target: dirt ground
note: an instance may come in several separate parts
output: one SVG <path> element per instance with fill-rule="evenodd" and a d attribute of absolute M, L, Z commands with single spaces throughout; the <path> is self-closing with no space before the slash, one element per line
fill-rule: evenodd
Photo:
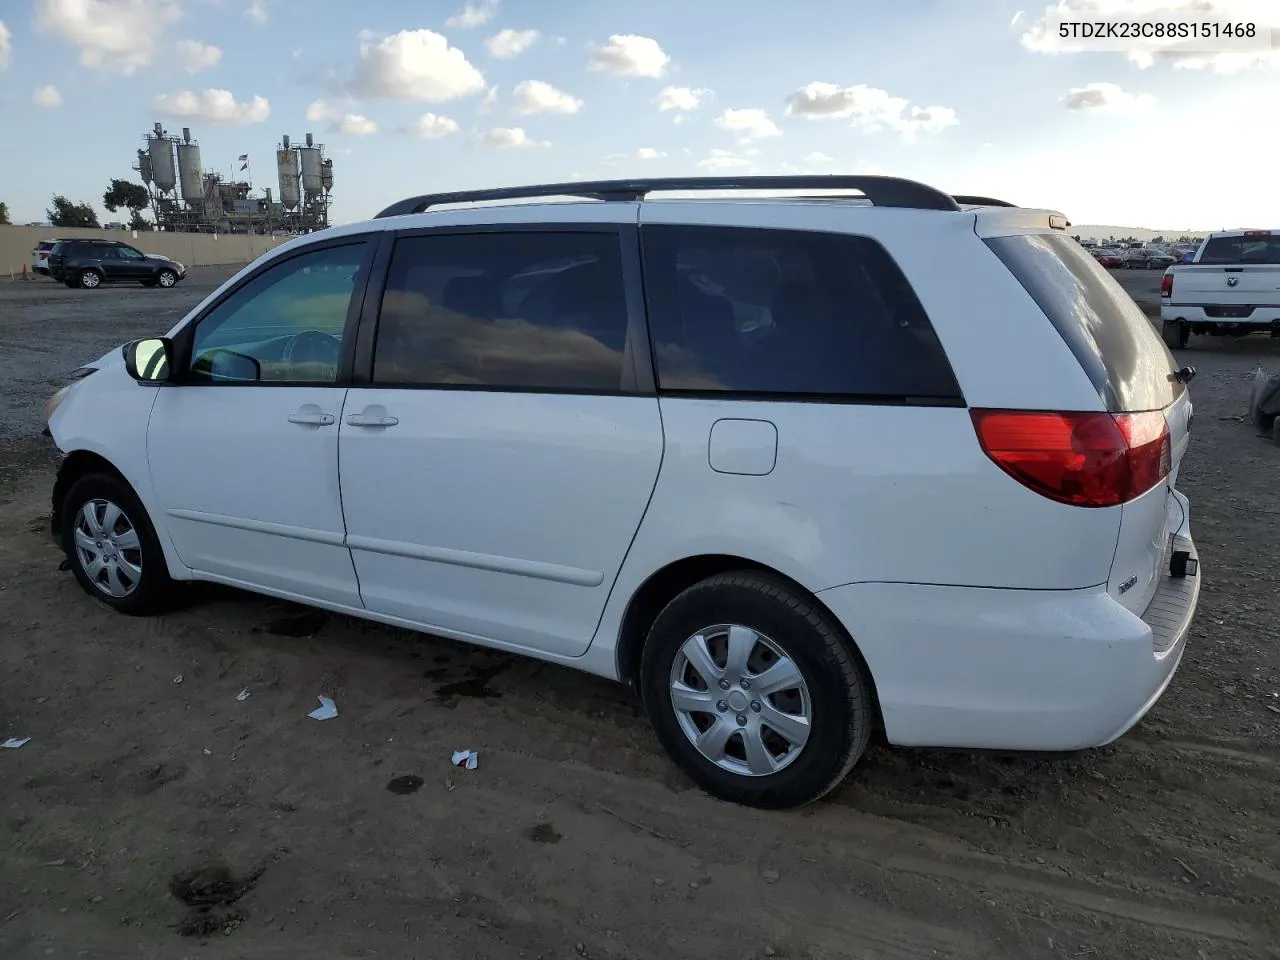
<path fill-rule="evenodd" d="M 38 433 L 41 404 L 68 369 L 131 337 L 165 329 L 221 277 L 204 270 L 171 293 L 138 288 L 84 292 L 36 284 L 0 284 L 0 736 L 32 739 L 0 756 L 0 958 L 553 958 L 1077 958 L 1224 960 L 1280 956 L 1280 450 L 1242 419 L 1254 368 L 1280 369 L 1280 341 L 1194 341 L 1184 360 L 1197 365 L 1195 433 L 1179 486 L 1190 496 L 1206 583 L 1182 670 L 1148 718 L 1113 746 L 1069 757 L 1027 758 L 873 748 L 842 789 L 804 812 L 764 813 L 715 802 L 692 787 L 661 754 L 633 697 L 621 688 L 574 672 L 219 589 L 196 589 L 176 613 L 147 621 L 114 616 L 81 593 L 46 535 L 52 462 Z M 306 718 L 319 693 L 335 698 L 340 716 L 324 723 Z M 478 749 L 478 770 L 451 767 L 452 750 Z"/>

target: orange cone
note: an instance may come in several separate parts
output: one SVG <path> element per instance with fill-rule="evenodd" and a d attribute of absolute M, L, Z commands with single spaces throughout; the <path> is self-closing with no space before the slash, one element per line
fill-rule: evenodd
<path fill-rule="evenodd" d="M 30 279 L 28 275 L 27 265 L 23 262 L 22 269 L 22 280 L 26 281 Z"/>

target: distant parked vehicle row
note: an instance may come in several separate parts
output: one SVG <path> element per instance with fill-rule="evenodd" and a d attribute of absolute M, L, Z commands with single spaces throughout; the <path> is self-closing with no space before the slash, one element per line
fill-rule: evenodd
<path fill-rule="evenodd" d="M 106 283 L 137 282 L 147 287 L 172 288 L 185 276 L 186 269 L 183 264 L 163 256 L 144 254 L 128 244 L 118 241 L 91 239 L 55 240 L 46 259 L 48 275 L 68 286 L 94 289 Z"/>

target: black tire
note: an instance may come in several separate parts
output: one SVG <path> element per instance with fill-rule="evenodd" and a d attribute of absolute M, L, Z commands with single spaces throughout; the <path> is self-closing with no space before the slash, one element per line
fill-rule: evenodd
<path fill-rule="evenodd" d="M 1162 338 L 1165 344 L 1171 349 L 1182 349 L 1186 347 L 1189 341 L 1190 333 L 1190 327 L 1185 321 L 1165 320 L 1162 324 Z"/>
<path fill-rule="evenodd" d="M 703 789 L 719 799 L 755 807 L 778 809 L 802 806 L 822 798 L 845 778 L 866 749 L 875 724 L 871 681 L 861 659 L 839 625 L 809 597 L 776 577 L 750 570 L 715 575 L 683 591 L 662 610 L 649 631 L 641 662 L 641 693 L 656 735 L 672 759 Z M 789 763 L 776 772 L 759 775 L 732 772 L 704 756 L 685 731 L 672 703 L 671 682 L 673 666 L 686 640 L 714 624 L 742 625 L 755 631 L 793 661 L 807 688 L 811 719 L 807 739 Z M 737 718 L 738 725 L 759 723 L 749 712 L 760 708 L 755 701 Z M 689 715 L 703 718 L 708 725 L 719 722 L 711 711 Z M 737 738 L 736 750 L 745 756 L 745 740 Z M 753 649 L 772 658 L 773 654 L 762 645 Z M 748 665 L 748 679 L 758 674 Z M 723 720 L 727 723 L 734 708 L 730 707 Z"/>
<path fill-rule="evenodd" d="M 92 597 L 120 612 L 131 615 L 146 615 L 165 609 L 172 597 L 174 588 L 157 535 L 144 508 L 131 488 L 116 475 L 105 472 L 94 472 L 81 477 L 70 486 L 62 505 L 61 540 L 70 568 L 83 589 Z M 81 509 L 93 501 L 105 501 L 118 507 L 124 520 L 137 534 L 137 550 L 122 547 L 117 551 L 120 557 L 142 570 L 127 595 L 113 596 L 108 590 L 106 572 L 101 573 L 96 581 L 88 569 L 87 556 L 77 545 L 77 528 L 81 525 Z M 95 510 L 97 519 L 106 519 L 105 511 Z M 124 582 L 127 575 L 122 575 L 116 583 Z"/>
<path fill-rule="evenodd" d="M 175 286 L 178 281 L 178 277 L 175 271 L 167 269 L 162 269 L 157 273 L 155 282 L 162 288 L 169 289 Z"/>
<path fill-rule="evenodd" d="M 147 288 L 153 288 L 157 286 L 157 281 L 153 279 L 146 280 L 142 280 L 141 285 Z"/>
<path fill-rule="evenodd" d="M 102 274 L 95 270 L 86 270 L 81 272 L 77 278 L 77 285 L 82 288 L 89 289 L 97 289 L 103 282 L 103 278 Z"/>
<path fill-rule="evenodd" d="M 64 285 L 69 288 L 75 289 L 78 285 L 77 281 L 73 279 L 68 279 L 63 281 Z"/>

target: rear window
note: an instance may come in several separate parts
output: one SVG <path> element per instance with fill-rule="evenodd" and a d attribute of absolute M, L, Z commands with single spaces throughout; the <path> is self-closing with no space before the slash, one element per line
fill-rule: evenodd
<path fill-rule="evenodd" d="M 1020 282 L 1062 336 L 1097 389 L 1109 411 L 1126 412 L 1163 409 L 1179 397 L 1186 387 L 1170 376 L 1178 367 L 1156 330 L 1125 290 L 1090 256 L 1068 236 L 1033 234 L 987 239 L 987 244 Z"/>
<path fill-rule="evenodd" d="M 870 238 L 840 234 L 731 227 L 647 225 L 642 228 L 646 294 L 660 389 L 667 391 L 794 399 L 815 398 L 871 402 L 958 402 L 961 394 L 944 352 L 913 289 L 887 252 Z"/>
<path fill-rule="evenodd" d="M 1273 235 L 1257 237 L 1233 236 L 1213 237 L 1209 238 L 1198 261 L 1201 264 L 1232 264 L 1247 263 L 1280 264 L 1280 236 Z"/>

